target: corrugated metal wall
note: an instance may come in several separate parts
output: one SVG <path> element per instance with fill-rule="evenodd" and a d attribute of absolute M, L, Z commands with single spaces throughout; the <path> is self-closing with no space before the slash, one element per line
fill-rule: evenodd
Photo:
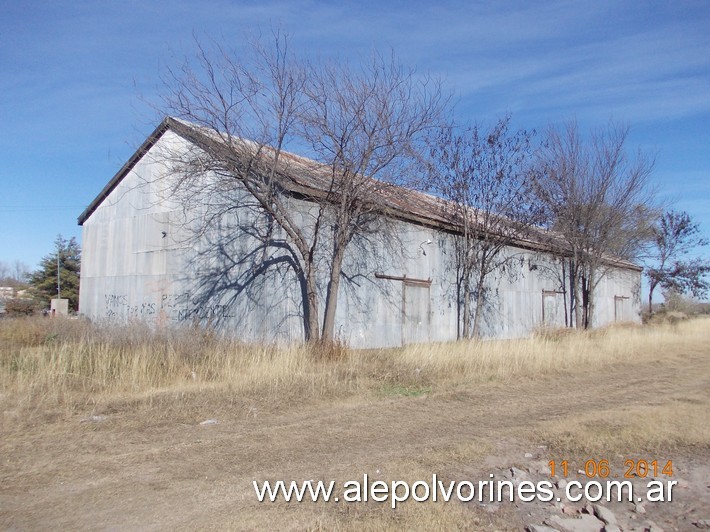
<path fill-rule="evenodd" d="M 301 289 L 297 278 L 284 259 L 288 252 L 269 250 L 267 255 L 251 259 L 258 242 L 242 230 L 266 223 L 262 215 L 246 209 L 233 212 L 196 239 L 190 229 L 199 226 L 199 212 L 183 212 L 183 204 L 172 196 L 162 151 L 179 149 L 184 140 L 168 131 L 131 171 L 83 225 L 83 243 L 80 312 L 93 320 L 121 321 L 137 319 L 168 325 L 179 325 L 199 320 L 251 341 L 286 342 L 303 340 Z M 387 221 L 374 235 L 352 242 L 345 260 L 336 320 L 336 335 L 353 347 L 399 346 L 404 343 L 454 340 L 457 336 L 456 276 L 452 266 L 454 235 L 400 221 Z M 565 304 L 560 294 L 559 265 L 553 256 L 510 248 L 507 252 L 515 256 L 514 267 L 488 279 L 490 302 L 483 315 L 482 336 L 506 338 L 525 336 L 539 326 L 564 326 Z M 639 320 L 640 300 L 640 272 L 628 269 L 613 269 L 600 282 L 596 292 L 595 327 L 619 320 Z M 290 207 L 301 214 L 305 228 L 314 205 L 290 197 Z M 249 277 L 256 262 L 270 258 L 274 264 L 265 274 Z M 319 279 L 319 289 L 325 290 L 326 279 Z"/>

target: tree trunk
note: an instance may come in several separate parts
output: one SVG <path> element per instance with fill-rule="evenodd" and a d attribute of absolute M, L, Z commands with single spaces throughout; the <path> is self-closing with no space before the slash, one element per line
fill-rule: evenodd
<path fill-rule="evenodd" d="M 586 328 L 593 328 L 593 320 L 595 299 L 594 298 L 594 287 L 595 269 L 594 267 L 590 267 L 589 277 L 588 281 L 587 298 L 587 313 Z"/>
<path fill-rule="evenodd" d="M 587 283 L 588 279 L 583 271 L 580 276 L 580 282 L 582 301 L 582 324 L 584 329 L 587 329 L 589 324 L 588 319 L 588 305 L 589 301 L 588 298 L 589 292 Z"/>
<path fill-rule="evenodd" d="M 580 305 L 581 300 L 580 295 L 579 263 L 576 259 L 576 252 L 575 255 L 575 267 L 574 272 L 570 272 L 571 276 L 572 287 L 574 302 L 575 326 L 578 329 L 583 328 L 582 305 Z"/>
<path fill-rule="evenodd" d="M 652 300 L 652 296 L 656 286 L 656 285 L 657 284 L 652 281 L 649 286 L 648 308 L 649 315 L 653 313 Z"/>
<path fill-rule="evenodd" d="M 319 342 L 318 298 L 315 270 L 312 266 L 307 269 L 306 282 L 306 292 L 304 300 L 304 337 L 306 342 Z"/>
<path fill-rule="evenodd" d="M 337 308 L 340 277 L 344 255 L 344 246 L 336 246 L 331 263 L 331 271 L 326 294 L 325 308 L 321 342 L 330 343 L 334 342 L 335 322 L 335 316 Z"/>
<path fill-rule="evenodd" d="M 590 291 L 588 283 L 583 280 L 582 287 L 582 295 L 584 304 L 583 309 L 583 313 L 584 329 L 591 329 L 590 314 L 590 309 L 589 305 L 590 303 L 589 299 L 590 295 Z"/>
<path fill-rule="evenodd" d="M 462 284 L 462 280 L 459 275 L 457 278 L 456 292 L 457 302 L 456 308 L 457 316 L 457 340 L 462 340 L 462 303 L 461 294 Z"/>
<path fill-rule="evenodd" d="M 480 334 L 480 317 L 483 307 L 483 285 L 485 278 L 484 273 L 480 273 L 477 281 L 475 290 L 476 298 L 476 302 L 474 319 L 472 335 L 473 338 L 479 338 Z M 481 268 L 481 272 L 484 270 Z"/>
<path fill-rule="evenodd" d="M 565 260 L 563 259 L 561 260 L 562 274 L 562 281 L 563 303 L 564 311 L 565 327 L 569 327 L 569 318 L 568 307 L 567 303 L 568 295 L 566 277 L 566 271 Z"/>
<path fill-rule="evenodd" d="M 470 280 L 467 275 L 464 279 L 463 315 L 463 330 L 462 334 L 463 338 L 468 339 L 470 336 Z"/>
<path fill-rule="evenodd" d="M 569 260 L 569 269 L 567 279 L 569 290 L 568 289 L 569 299 L 569 322 L 568 326 L 572 329 L 575 325 L 573 320 L 575 305 L 575 296 L 573 287 L 574 281 L 574 262 L 571 257 Z"/>
<path fill-rule="evenodd" d="M 464 216 L 464 223 L 462 240 L 458 241 L 461 247 L 458 247 L 456 251 L 461 270 L 461 282 L 463 286 L 463 299 L 459 306 L 461 307 L 461 303 L 463 308 L 462 325 L 462 338 L 466 339 L 470 338 L 470 307 L 471 285 L 471 272 L 469 252 L 470 250 L 470 237 L 468 223 L 468 218 Z"/>

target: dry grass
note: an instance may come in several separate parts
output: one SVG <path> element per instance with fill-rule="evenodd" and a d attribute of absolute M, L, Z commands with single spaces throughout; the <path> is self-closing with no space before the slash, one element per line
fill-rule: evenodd
<path fill-rule="evenodd" d="M 305 395 L 317 396 L 328 394 L 326 386 L 337 368 L 315 361 L 306 349 L 299 346 L 281 349 L 271 346 L 249 346 L 198 330 L 152 331 L 138 324 L 125 327 L 99 328 L 77 320 L 18 319 L 0 321 L 0 382 L 5 390 L 25 399 L 47 403 L 72 403 L 111 397 L 143 397 L 168 390 L 185 392 L 196 391 L 222 386 L 239 391 L 258 390 L 262 393 L 278 395 L 280 390 L 297 386 Z"/>
<path fill-rule="evenodd" d="M 392 511 L 387 504 L 257 504 L 251 485 L 252 479 L 358 479 L 364 473 L 386 480 L 425 480 L 434 472 L 449 479 L 484 479 L 493 468 L 525 465 L 524 454 L 546 444 L 542 462 L 554 458 L 579 461 L 609 458 L 618 469 L 626 458 L 673 459 L 684 479 L 706 462 L 710 447 L 708 377 L 710 366 L 710 320 L 698 320 L 651 326 L 621 326 L 585 333 L 546 330 L 529 339 L 429 345 L 386 350 L 318 352 L 304 347 L 248 346 L 197 330 L 155 332 L 142 327 L 98 328 L 82 321 L 41 320 L 0 320 L 0 454 L 4 455 L 0 510 L 0 527 L 88 529 L 100 522 L 108 528 L 243 529 L 379 530 L 398 529 L 520 530 L 523 522 L 513 507 L 504 506 L 493 515 L 475 505 L 411 502 Z M 106 414 L 101 422 L 84 422 L 91 413 Z M 217 425 L 200 425 L 208 417 L 220 420 Z"/>
<path fill-rule="evenodd" d="M 417 345 L 399 349 L 356 351 L 338 348 L 337 356 L 328 357 L 305 346 L 284 347 L 247 345 L 200 330 L 153 331 L 138 324 L 124 327 L 100 328 L 79 320 L 15 319 L 0 321 L 0 384 L 6 395 L 25 405 L 72 406 L 114 400 L 143 400 L 166 393 L 197 393 L 207 390 L 232 392 L 242 396 L 267 397 L 276 405 L 294 402 L 359 396 L 422 396 L 477 382 L 497 381 L 553 375 L 579 368 L 590 370 L 631 359 L 651 361 L 684 353 L 684 347 L 708 342 L 708 320 L 695 320 L 674 325 L 614 327 L 591 332 L 545 333 L 528 339 Z"/>
<path fill-rule="evenodd" d="M 685 345 L 696 345 L 700 339 L 707 338 L 708 321 L 696 321 L 675 327 L 671 326 L 648 327 L 634 326 L 621 326 L 586 332 L 567 332 L 563 334 L 539 334 L 532 338 L 523 339 L 412 346 L 394 353 L 393 358 L 395 362 L 390 369 L 401 372 L 395 378 L 400 379 L 408 373 L 416 373 L 419 379 L 431 384 L 440 383 L 495 381 L 508 381 L 513 378 L 528 377 L 532 378 L 564 372 L 583 366 L 590 370 L 630 359 L 652 359 L 681 351 Z"/>
<path fill-rule="evenodd" d="M 540 439 L 549 443 L 556 454 L 568 458 L 602 457 L 613 458 L 618 455 L 631 458 L 640 453 L 660 453 L 668 455 L 678 450 L 710 449 L 710 431 L 707 397 L 695 399 L 671 400 L 664 404 L 650 405 L 631 405 L 627 408 L 604 410 L 565 420 L 544 424 L 537 433 Z"/>

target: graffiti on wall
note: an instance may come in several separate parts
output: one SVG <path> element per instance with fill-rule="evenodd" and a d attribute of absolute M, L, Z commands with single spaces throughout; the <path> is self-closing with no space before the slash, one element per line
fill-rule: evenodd
<path fill-rule="evenodd" d="M 159 301 L 146 300 L 139 302 L 131 301 L 127 294 L 104 294 L 104 314 L 107 319 L 143 319 L 160 318 L 178 322 L 211 320 L 229 318 L 234 317 L 229 305 L 219 304 L 205 304 L 191 298 L 189 292 L 180 294 L 162 294 Z"/>

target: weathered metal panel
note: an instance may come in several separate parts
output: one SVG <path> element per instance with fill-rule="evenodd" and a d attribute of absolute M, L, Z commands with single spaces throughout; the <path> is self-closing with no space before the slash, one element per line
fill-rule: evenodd
<path fill-rule="evenodd" d="M 542 326 L 550 328 L 559 328 L 565 326 L 564 311 L 564 303 L 563 294 L 558 291 L 548 291 L 542 290 Z"/>
<path fill-rule="evenodd" d="M 403 328 L 402 344 L 425 343 L 431 342 L 431 327 L 432 323 L 431 308 L 430 285 L 427 283 L 404 281 L 403 286 L 402 318 Z"/>

